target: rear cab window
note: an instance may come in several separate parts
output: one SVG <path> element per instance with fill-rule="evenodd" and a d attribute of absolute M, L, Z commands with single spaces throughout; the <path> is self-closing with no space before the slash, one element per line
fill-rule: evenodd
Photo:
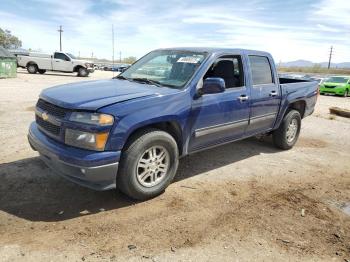
<path fill-rule="evenodd" d="M 274 80 L 272 71 L 270 63 L 268 57 L 265 56 L 249 55 L 249 60 L 251 69 L 253 85 L 264 85 L 273 84 Z"/>

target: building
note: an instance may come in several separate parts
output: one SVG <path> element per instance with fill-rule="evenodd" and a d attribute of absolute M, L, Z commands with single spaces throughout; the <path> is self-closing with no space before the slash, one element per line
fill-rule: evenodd
<path fill-rule="evenodd" d="M 4 48 L 0 46 L 0 78 L 15 78 L 17 75 L 17 60 L 15 56 L 9 52 Z"/>

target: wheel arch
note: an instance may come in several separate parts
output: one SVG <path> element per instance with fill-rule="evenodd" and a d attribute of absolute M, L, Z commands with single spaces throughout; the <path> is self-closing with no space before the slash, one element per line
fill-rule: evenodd
<path fill-rule="evenodd" d="M 28 63 L 27 61 L 26 67 L 30 66 L 28 65 L 33 65 L 37 66 L 38 70 L 39 68 L 37 63 L 33 61 L 29 61 Z"/>
<path fill-rule="evenodd" d="M 291 103 L 290 103 L 284 115 L 288 113 L 289 111 L 294 109 L 295 110 L 299 112 L 302 119 L 304 117 L 306 106 L 306 102 L 303 100 L 297 100 L 299 101 L 295 101 Z"/>
<path fill-rule="evenodd" d="M 124 144 L 123 145 L 122 150 L 125 150 L 124 149 L 128 143 L 130 141 L 135 137 L 137 136 L 145 130 L 148 129 L 157 129 L 166 132 L 172 136 L 176 142 L 179 151 L 179 155 L 182 155 L 183 151 L 183 145 L 182 130 L 180 124 L 175 120 L 170 120 L 168 121 L 162 121 L 144 124 L 139 126 L 134 129 L 128 134 Z"/>
<path fill-rule="evenodd" d="M 75 67 L 74 65 L 73 72 L 78 72 L 80 68 L 84 68 L 84 66 L 80 65 L 76 65 Z"/>

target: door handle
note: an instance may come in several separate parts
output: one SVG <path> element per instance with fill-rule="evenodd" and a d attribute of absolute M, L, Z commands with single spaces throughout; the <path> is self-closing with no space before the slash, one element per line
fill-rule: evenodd
<path fill-rule="evenodd" d="M 243 102 L 248 100 L 249 98 L 250 97 L 246 95 L 242 95 L 238 97 L 238 100 L 240 100 L 240 102 Z"/>
<path fill-rule="evenodd" d="M 60 60 L 55 60 L 55 62 L 60 62 Z"/>
<path fill-rule="evenodd" d="M 277 96 L 277 92 L 275 91 L 271 91 L 269 95 L 272 97 Z"/>

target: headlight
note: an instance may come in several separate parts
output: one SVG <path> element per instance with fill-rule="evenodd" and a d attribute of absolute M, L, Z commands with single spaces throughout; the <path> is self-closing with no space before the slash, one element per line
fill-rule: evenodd
<path fill-rule="evenodd" d="M 70 117 L 69 120 L 72 121 L 89 124 L 97 125 L 101 126 L 105 126 L 112 125 L 114 121 L 114 117 L 110 115 L 106 114 L 93 113 L 83 112 L 73 112 Z"/>
<path fill-rule="evenodd" d="M 103 151 L 108 138 L 108 132 L 106 133 L 91 133 L 78 130 L 70 129 L 66 129 L 65 134 L 65 143 L 68 145 L 91 150 Z"/>

